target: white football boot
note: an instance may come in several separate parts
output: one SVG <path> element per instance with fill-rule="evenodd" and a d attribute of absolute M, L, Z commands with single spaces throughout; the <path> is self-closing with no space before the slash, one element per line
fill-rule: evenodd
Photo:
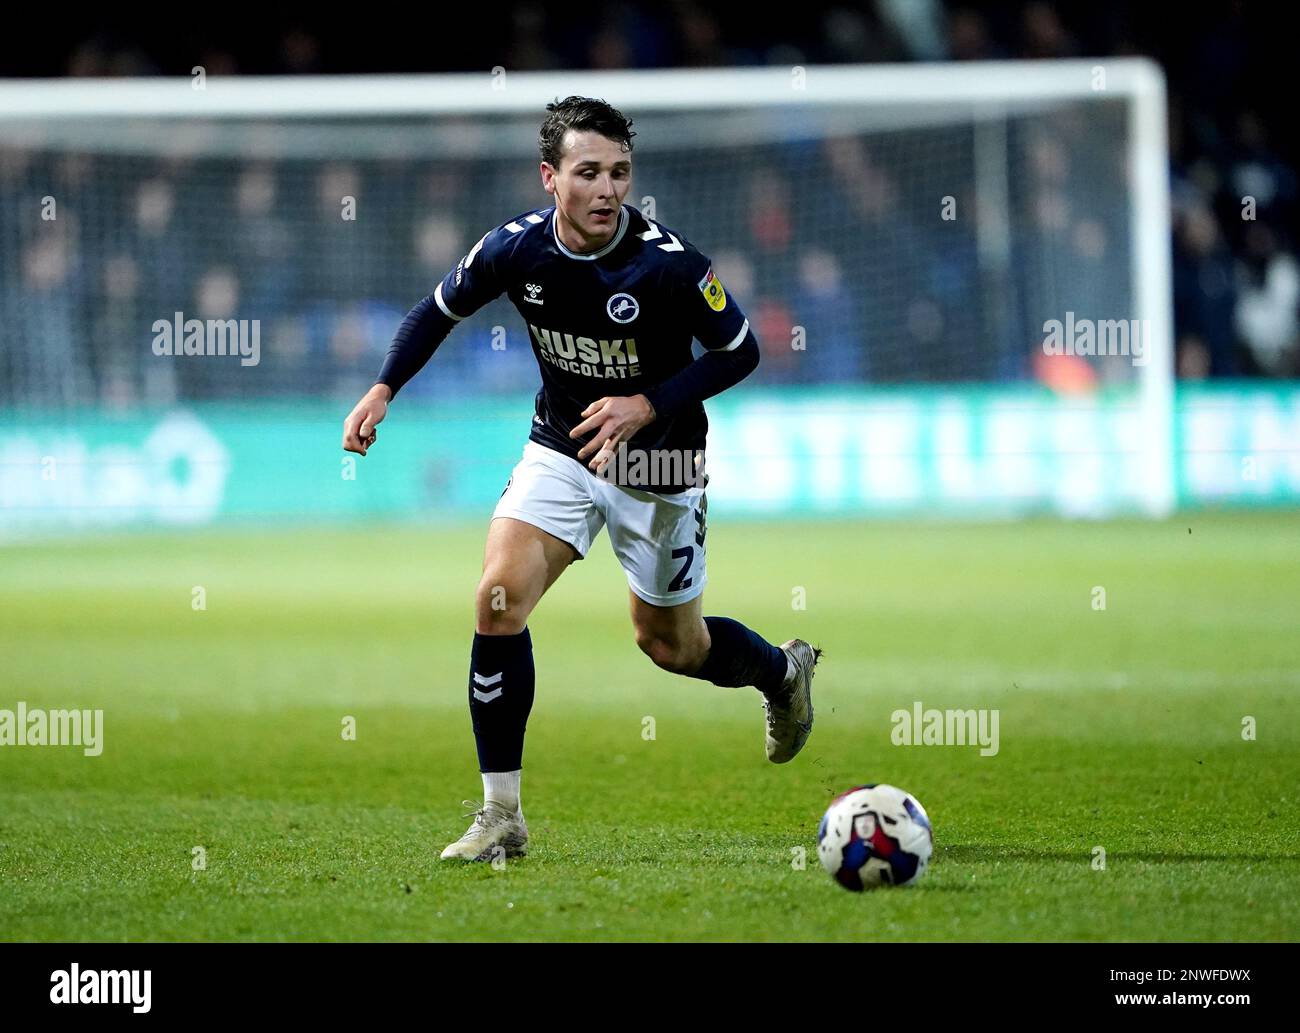
<path fill-rule="evenodd" d="M 473 823 L 460 839 L 448 845 L 441 853 L 441 860 L 492 861 L 495 856 L 513 857 L 525 855 L 527 851 L 528 830 L 521 810 L 512 813 L 494 801 L 488 801 L 479 807 L 476 801 L 463 801 L 465 806 L 477 808 L 473 813 Z M 503 855 L 498 853 L 498 848 L 504 851 Z"/>
<path fill-rule="evenodd" d="M 809 737 L 813 724 L 813 708 L 811 700 L 811 686 L 815 667 L 822 651 L 799 639 L 794 639 L 783 644 L 781 648 L 792 664 L 793 676 L 781 691 L 765 698 L 764 706 L 766 713 L 766 752 L 770 762 L 785 763 L 793 759 L 800 751 Z"/>

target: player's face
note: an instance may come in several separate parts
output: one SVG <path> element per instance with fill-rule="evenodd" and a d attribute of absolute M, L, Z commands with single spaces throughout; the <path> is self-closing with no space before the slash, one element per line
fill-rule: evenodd
<path fill-rule="evenodd" d="M 565 138 L 561 166 L 557 169 L 544 161 L 541 165 L 543 184 L 547 192 L 555 196 L 557 212 L 561 220 L 561 236 L 581 242 L 581 250 L 597 249 L 609 240 L 617 229 L 620 207 L 631 186 L 631 163 L 629 154 L 620 143 L 594 132 L 569 130 Z"/>

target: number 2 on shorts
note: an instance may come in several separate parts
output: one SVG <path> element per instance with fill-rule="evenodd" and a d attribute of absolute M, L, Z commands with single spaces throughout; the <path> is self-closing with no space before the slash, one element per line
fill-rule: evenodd
<path fill-rule="evenodd" d="M 694 546 L 685 546 L 673 550 L 671 554 L 672 558 L 676 559 L 685 557 L 685 561 L 677 574 L 668 585 L 668 592 L 674 592 L 689 588 L 692 582 L 691 578 L 685 576 L 689 570 L 693 561 L 694 553 Z"/>

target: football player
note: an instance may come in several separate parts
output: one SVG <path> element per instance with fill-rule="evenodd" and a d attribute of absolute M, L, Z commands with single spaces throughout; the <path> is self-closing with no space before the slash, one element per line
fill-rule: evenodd
<path fill-rule="evenodd" d="M 485 798 L 466 834 L 443 850 L 444 859 L 483 860 L 526 853 L 528 833 L 519 798 L 525 726 L 534 700 L 535 673 L 528 615 L 569 564 L 584 557 L 603 527 L 626 574 L 635 642 L 661 669 L 724 686 L 754 686 L 766 702 L 766 757 L 781 764 L 800 752 L 814 723 L 810 688 L 820 651 L 796 638 L 778 647 L 733 618 L 702 615 L 701 594 L 705 586 L 706 497 L 702 462 L 707 426 L 703 401 L 738 383 L 759 364 L 759 348 L 744 312 L 726 291 L 710 261 L 683 236 L 625 203 L 632 181 L 632 122 L 602 100 L 573 96 L 550 105 L 539 135 L 541 182 L 555 205 L 522 213 L 486 233 L 401 324 L 375 384 L 344 421 L 343 448 L 365 456 L 396 393 L 422 368 L 455 325 L 505 292 L 523 319 L 542 375 L 529 438 L 489 524 L 470 661 L 469 704 Z M 693 358 L 692 338 L 705 350 Z"/>

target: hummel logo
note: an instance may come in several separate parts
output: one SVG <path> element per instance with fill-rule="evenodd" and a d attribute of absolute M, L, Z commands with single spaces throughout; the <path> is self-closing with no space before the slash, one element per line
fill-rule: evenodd
<path fill-rule="evenodd" d="M 539 284 L 528 283 L 524 285 L 527 294 L 523 300 L 532 303 L 540 305 L 544 303 L 539 296 L 543 289 L 543 285 Z"/>
<path fill-rule="evenodd" d="M 482 686 L 486 688 L 501 682 L 503 675 L 503 671 L 488 677 L 476 673 L 472 676 L 476 686 Z M 503 685 L 490 692 L 483 692 L 477 687 L 473 688 L 473 696 L 479 701 L 485 703 L 490 702 L 503 694 Z"/>
<path fill-rule="evenodd" d="M 666 232 L 654 223 L 647 220 L 650 229 L 638 234 L 641 240 L 648 242 L 659 239 Z M 662 243 L 657 245 L 659 249 L 668 252 L 679 252 L 684 251 L 684 247 L 673 234 L 667 233 L 670 243 Z"/>

